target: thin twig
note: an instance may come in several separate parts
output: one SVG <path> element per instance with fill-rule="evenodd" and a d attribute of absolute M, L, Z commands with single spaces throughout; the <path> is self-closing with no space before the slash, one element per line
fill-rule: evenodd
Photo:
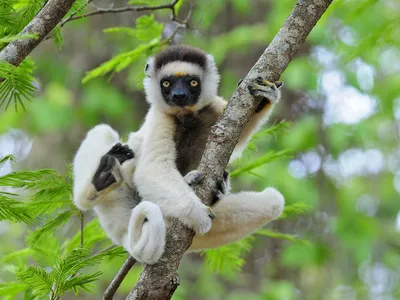
<path fill-rule="evenodd" d="M 62 22 L 61 21 L 61 26 L 70 21 L 88 17 L 90 16 L 106 14 L 111 13 L 134 12 L 145 11 L 152 11 L 156 10 L 169 9 L 175 14 L 175 5 L 180 1 L 178 0 L 174 0 L 169 4 L 167 4 L 155 6 L 130 6 L 115 8 L 97 8 L 97 10 L 92 12 L 90 12 L 80 16 L 71 16 Z"/>
<path fill-rule="evenodd" d="M 130 270 L 134 265 L 137 261 L 131 256 L 128 257 L 128 258 L 122 266 L 112 281 L 109 285 L 104 293 L 103 298 L 105 300 L 112 300 L 117 290 L 126 276 Z"/>
<path fill-rule="evenodd" d="M 81 211 L 79 216 L 80 218 L 80 247 L 83 248 L 84 238 L 83 232 L 84 230 L 84 216 L 82 212 Z"/>
<path fill-rule="evenodd" d="M 74 16 L 86 7 L 92 2 L 94 1 L 92 0 L 88 0 L 87 5 L 83 7 L 77 11 L 73 12 L 69 17 L 64 20 L 60 22 L 60 27 L 63 27 L 65 23 L 66 23 L 71 20 Z"/>

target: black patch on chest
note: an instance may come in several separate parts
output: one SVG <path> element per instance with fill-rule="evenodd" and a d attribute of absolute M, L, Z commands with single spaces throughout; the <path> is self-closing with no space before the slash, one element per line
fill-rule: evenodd
<path fill-rule="evenodd" d="M 178 170 L 184 175 L 198 167 L 202 155 L 204 151 L 205 147 L 211 128 L 215 123 L 219 116 L 219 115 L 212 107 L 208 106 L 195 113 L 184 115 L 186 116 L 175 116 L 176 128 L 174 139 L 177 151 L 177 158 L 176 162 Z"/>

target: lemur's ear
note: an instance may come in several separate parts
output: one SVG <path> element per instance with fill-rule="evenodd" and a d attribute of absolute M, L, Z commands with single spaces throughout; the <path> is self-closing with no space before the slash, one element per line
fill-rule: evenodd
<path fill-rule="evenodd" d="M 151 78 L 154 74 L 154 58 L 152 57 L 150 58 L 149 58 L 145 66 L 145 67 L 144 71 L 146 76 L 149 78 Z"/>
<path fill-rule="evenodd" d="M 148 62 L 145 66 L 145 67 L 144 71 L 146 76 L 149 77 L 150 77 L 148 73 L 150 66 L 150 65 Z"/>

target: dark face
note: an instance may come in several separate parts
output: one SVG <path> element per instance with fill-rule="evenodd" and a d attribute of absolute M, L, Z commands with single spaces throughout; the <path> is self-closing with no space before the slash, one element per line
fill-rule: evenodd
<path fill-rule="evenodd" d="M 190 75 L 186 75 L 182 76 L 172 76 L 164 77 L 160 82 L 161 91 L 164 99 L 168 105 L 173 106 L 177 106 L 182 107 L 195 105 L 199 98 L 201 91 L 201 83 L 199 77 Z"/>

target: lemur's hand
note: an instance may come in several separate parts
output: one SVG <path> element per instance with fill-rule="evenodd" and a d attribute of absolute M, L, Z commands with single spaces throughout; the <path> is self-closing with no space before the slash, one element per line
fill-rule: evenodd
<path fill-rule="evenodd" d="M 217 186 L 215 190 L 213 192 L 213 198 L 211 204 L 211 206 L 215 205 L 227 192 L 229 189 L 229 184 L 228 180 L 229 172 L 225 170 L 223 175 L 223 179 L 218 181 L 217 182 Z"/>
<path fill-rule="evenodd" d="M 273 83 L 262 78 L 258 77 L 253 84 L 248 86 L 249 92 L 254 96 L 262 98 L 257 108 L 256 109 L 256 113 L 262 111 L 265 106 L 270 103 L 275 104 L 280 100 L 281 93 L 280 95 L 280 88 L 283 84 L 283 82 L 279 81 Z"/>
<path fill-rule="evenodd" d="M 101 157 L 99 166 L 94 175 L 92 179 L 92 183 L 95 187 L 97 191 L 101 191 L 115 183 L 120 181 L 123 179 L 119 175 L 119 165 L 129 159 L 133 159 L 134 155 L 133 151 L 127 146 L 122 146 L 122 143 L 117 143 L 106 154 Z"/>
<path fill-rule="evenodd" d="M 134 154 L 132 150 L 126 145 L 123 146 L 121 143 L 118 143 L 114 145 L 107 154 L 112 156 L 118 159 L 119 163 L 121 164 L 127 160 L 134 158 Z"/>
<path fill-rule="evenodd" d="M 197 170 L 193 170 L 185 175 L 184 178 L 185 182 L 189 185 L 197 184 L 198 183 L 203 179 L 205 175 L 201 172 Z"/>

